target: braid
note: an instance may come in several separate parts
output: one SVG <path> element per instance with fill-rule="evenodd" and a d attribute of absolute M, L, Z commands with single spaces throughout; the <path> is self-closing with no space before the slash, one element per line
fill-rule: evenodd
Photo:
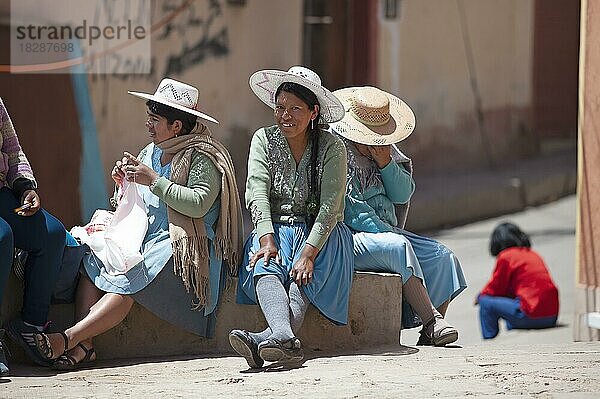
<path fill-rule="evenodd" d="M 320 194 L 319 185 L 317 179 L 317 157 L 319 149 L 319 127 L 317 122 L 314 128 L 310 129 L 311 154 L 309 176 L 308 184 L 309 186 L 309 202 L 314 202 L 316 204 L 320 204 Z M 318 210 L 318 208 L 312 211 L 314 212 L 309 212 L 307 216 L 307 227 L 311 229 L 315 221 Z"/>
<path fill-rule="evenodd" d="M 320 112 L 315 119 L 309 124 L 308 128 L 309 140 L 311 148 L 311 156 L 308 174 L 308 185 L 309 191 L 306 209 L 307 214 L 306 217 L 307 227 L 310 229 L 313 225 L 319 210 L 320 198 L 320 192 L 318 178 L 317 159 L 319 148 L 319 140 L 320 130 L 319 126 Z M 282 91 L 293 94 L 307 104 L 310 109 L 314 109 L 314 107 L 319 105 L 317 96 L 308 88 L 293 82 L 283 82 L 277 89 L 275 95 L 276 99 Z"/>

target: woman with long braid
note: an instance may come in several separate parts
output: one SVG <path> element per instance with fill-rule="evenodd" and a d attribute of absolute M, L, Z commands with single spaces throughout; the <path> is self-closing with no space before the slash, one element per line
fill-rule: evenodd
<path fill-rule="evenodd" d="M 230 342 L 235 351 L 244 357 L 251 368 L 260 368 L 265 361 L 284 363 L 301 361 L 303 356 L 300 340 L 295 335 L 302 323 L 307 308 L 310 302 L 326 317 L 336 324 L 347 324 L 348 302 L 353 269 L 352 238 L 350 231 L 343 223 L 344 198 L 347 168 L 346 153 L 341 141 L 320 127 L 320 121 L 330 123 L 341 119 L 345 113 L 342 105 L 329 90 L 323 87 L 317 74 L 305 67 L 292 67 L 288 71 L 266 70 L 257 72 L 250 77 L 250 85 L 255 94 L 273 109 L 276 125 L 259 129 L 252 138 L 248 163 L 248 176 L 246 186 L 246 204 L 251 213 L 255 228 L 247 240 L 243 253 L 244 259 L 240 271 L 238 291 L 238 303 L 259 304 L 269 326 L 259 334 L 235 329 L 230 334 Z"/>

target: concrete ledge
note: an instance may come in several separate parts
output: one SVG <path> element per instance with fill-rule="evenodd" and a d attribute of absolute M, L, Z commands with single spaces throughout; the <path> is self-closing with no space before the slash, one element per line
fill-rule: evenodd
<path fill-rule="evenodd" d="M 577 182 L 577 172 L 574 151 L 554 156 L 522 161 L 508 162 L 500 169 L 496 171 L 474 170 L 467 173 L 452 175 L 416 177 L 417 188 L 411 202 L 406 228 L 411 231 L 423 231 L 460 225 L 522 210 L 528 207 L 541 205 L 575 193 Z"/>
<path fill-rule="evenodd" d="M 211 353 L 232 353 L 228 339 L 230 329 L 239 328 L 257 331 L 265 329 L 266 323 L 258 306 L 239 305 L 235 303 L 235 290 L 238 279 L 234 279 L 232 287 L 224 292 L 218 311 L 215 337 L 211 339 L 203 338 L 184 331 L 160 319 L 136 303 L 127 318 L 118 326 L 96 338 L 95 347 L 101 359 L 131 358 L 176 355 L 191 355 Z M 401 317 L 402 284 L 401 277 L 397 275 L 369 273 L 355 273 L 350 300 L 349 323 L 345 326 L 335 326 L 311 306 L 308 311 L 302 328 L 299 335 L 304 345 L 310 349 L 345 351 L 382 345 L 398 343 Z M 18 314 L 22 295 L 21 282 L 12 276 L 2 310 L 3 320 L 7 320 Z M 60 328 L 72 325 L 73 320 L 73 304 L 52 305 L 50 317 Z M 17 346 L 9 342 L 14 361 L 22 361 L 26 358 L 24 352 Z"/>

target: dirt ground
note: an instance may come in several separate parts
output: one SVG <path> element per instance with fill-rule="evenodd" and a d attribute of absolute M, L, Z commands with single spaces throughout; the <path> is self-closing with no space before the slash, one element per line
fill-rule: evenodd
<path fill-rule="evenodd" d="M 191 359 L 163 359 L 156 361 L 99 362 L 93 369 L 61 374 L 56 374 L 46 369 L 15 365 L 12 377 L 0 380 L 0 398 L 126 398 L 167 397 L 172 398 L 195 397 L 207 398 L 228 397 L 251 397 L 272 398 L 276 397 L 347 398 L 387 398 L 405 396 L 418 398 L 484 396 L 573 397 L 600 397 L 600 343 L 573 343 L 564 345 L 520 345 L 510 349 L 483 347 L 416 348 L 406 347 L 382 348 L 371 353 L 331 356 L 317 352 L 309 353 L 309 359 L 297 369 L 268 368 L 255 372 L 248 370 L 243 359 L 235 357 L 215 357 Z"/>

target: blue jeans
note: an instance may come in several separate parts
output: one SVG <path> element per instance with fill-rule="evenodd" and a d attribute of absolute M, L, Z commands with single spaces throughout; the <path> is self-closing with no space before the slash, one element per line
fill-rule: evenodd
<path fill-rule="evenodd" d="M 520 307 L 520 298 L 515 298 L 499 297 L 493 296 L 483 295 L 479 297 L 479 315 L 482 334 L 484 339 L 491 339 L 497 336 L 499 329 L 498 323 L 501 318 L 505 320 L 507 329 L 533 329 L 554 327 L 556 324 L 557 316 L 546 317 L 542 318 L 530 318 L 524 314 Z"/>
<path fill-rule="evenodd" d="M 22 249 L 29 253 L 25 265 L 24 293 L 22 315 L 23 320 L 29 323 L 40 326 L 46 324 L 52 293 L 60 272 L 66 237 L 66 230 L 60 221 L 43 209 L 30 216 L 19 216 L 12 210 L 21 204 L 9 188 L 3 186 L 0 190 L 0 301 L 2 300 L 8 277 L 12 266 L 14 247 Z"/>

